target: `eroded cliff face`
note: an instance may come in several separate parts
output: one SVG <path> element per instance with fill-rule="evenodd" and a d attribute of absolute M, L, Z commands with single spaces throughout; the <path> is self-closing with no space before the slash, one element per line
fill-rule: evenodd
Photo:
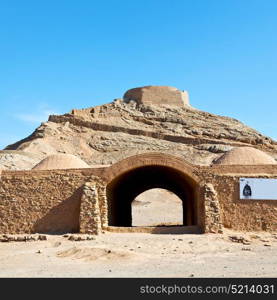
<path fill-rule="evenodd" d="M 50 154 L 59 153 L 65 153 L 77 155 L 90 165 L 108 165 L 129 156 L 140 153 L 157 151 L 174 155 L 181 157 L 194 164 L 209 165 L 215 159 L 235 146 L 251 146 L 264 151 L 277 159 L 277 143 L 268 137 L 264 136 L 255 130 L 232 118 L 219 116 L 198 110 L 188 106 L 182 107 L 149 105 L 141 104 L 131 100 L 127 103 L 120 99 L 116 99 L 111 103 L 80 110 L 73 110 L 69 113 L 64 115 L 53 115 L 49 117 L 49 121 L 41 124 L 30 136 L 12 145 L 7 146 L 5 150 L 15 150 L 19 153 L 27 153 L 36 154 L 33 165 L 29 159 L 27 164 L 21 163 L 18 169 L 29 169 L 38 162 L 37 156 L 41 159 Z M 12 159 L 2 162 L 1 156 L 5 155 L 5 151 L 0 154 L 0 167 L 7 169 L 17 169 Z"/>

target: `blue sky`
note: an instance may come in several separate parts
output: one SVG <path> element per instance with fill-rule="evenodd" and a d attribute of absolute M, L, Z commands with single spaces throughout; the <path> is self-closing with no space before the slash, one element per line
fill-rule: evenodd
<path fill-rule="evenodd" d="M 189 91 L 191 103 L 194 107 L 217 114 L 231 116 L 277 140 L 276 104 L 277 94 L 277 1 L 271 0 L 128 0 L 28 1 L 0 0 L 0 101 L 1 105 L 0 132 L 0 148 L 27 136 L 43 121 L 47 120 L 47 114 L 68 112 L 73 108 L 82 108 L 106 103 L 120 97 L 129 88 L 146 85 L 168 85 Z"/>

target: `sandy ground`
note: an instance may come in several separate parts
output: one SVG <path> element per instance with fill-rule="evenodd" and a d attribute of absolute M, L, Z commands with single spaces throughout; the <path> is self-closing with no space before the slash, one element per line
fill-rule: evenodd
<path fill-rule="evenodd" d="M 92 240 L 80 241 L 74 241 L 68 240 L 70 235 L 66 237 L 59 235 L 47 235 L 47 241 L 11 242 L 0 242 L 0 277 L 277 277 L 277 234 L 263 233 L 244 233 L 225 230 L 223 234 L 161 234 L 139 233 L 117 233 L 107 232 L 96 237 Z M 153 189 L 139 195 L 133 203 L 132 210 L 133 226 L 147 226 L 160 224 L 182 224 L 182 203 L 177 196 L 165 190 L 159 189 Z M 77 237 L 85 235 L 73 235 Z M 232 235 L 236 238 L 231 240 Z"/>
<path fill-rule="evenodd" d="M 130 233 L 107 233 L 97 236 L 95 240 L 81 241 L 71 241 L 62 236 L 47 235 L 47 241 L 14 242 L 0 243 L 0 277 L 277 277 L 277 235 L 266 233 L 241 233 L 228 231 L 223 234 L 201 234 L 197 235 L 189 234 L 178 235 L 164 234 Z M 245 245 L 241 243 L 231 241 L 229 237 L 233 235 L 242 236 L 250 240 L 250 245 Z"/>
<path fill-rule="evenodd" d="M 158 188 L 154 188 L 146 191 L 137 196 L 132 203 L 132 226 L 147 226 L 170 225 L 179 225 L 183 224 L 183 215 L 182 200 L 178 196 L 171 192 L 167 190 Z"/>

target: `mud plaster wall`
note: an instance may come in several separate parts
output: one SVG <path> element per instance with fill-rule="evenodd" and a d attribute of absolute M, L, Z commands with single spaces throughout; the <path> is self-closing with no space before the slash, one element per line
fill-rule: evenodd
<path fill-rule="evenodd" d="M 31 233 L 35 232 L 54 233 L 74 232 L 91 233 L 98 233 L 107 226 L 107 204 L 105 186 L 106 177 L 116 176 L 116 169 L 120 170 L 125 164 L 127 169 L 148 162 L 140 157 L 141 161 L 136 157 L 132 160 L 126 160 L 121 164 L 107 168 L 75 170 L 41 171 L 3 171 L 0 180 L 0 233 Z M 277 171 L 276 166 L 262 166 L 256 167 L 236 166 L 211 168 L 207 167 L 190 167 L 184 171 L 191 176 L 196 176 L 199 180 L 199 185 L 202 190 L 197 200 L 203 214 L 203 228 L 205 232 L 218 232 L 222 230 L 221 222 L 224 227 L 236 230 L 257 231 L 263 230 L 268 231 L 275 231 L 277 227 L 277 201 L 271 200 L 239 200 L 239 177 L 277 178 Z M 183 168 L 181 162 L 166 160 L 162 157 L 160 161 L 156 160 L 157 164 L 170 165 L 179 169 Z"/>
<path fill-rule="evenodd" d="M 127 103 L 131 100 L 135 100 L 138 104 L 153 105 L 162 105 L 164 104 L 169 105 L 173 105 L 181 107 L 185 105 L 189 105 L 189 98 L 187 92 L 183 92 L 177 89 L 171 87 L 161 86 L 149 86 L 147 87 L 136 88 L 128 90 L 124 95 L 123 98 Z"/>
<path fill-rule="evenodd" d="M 53 233 L 77 232 L 98 233 L 99 224 L 95 224 L 95 214 L 106 215 L 105 208 L 105 200 L 103 194 L 105 187 L 100 178 L 81 171 L 70 171 L 44 171 L 6 172 L 1 176 L 0 185 L 0 233 L 36 233 L 34 232 Z M 85 188 L 86 185 L 90 185 L 94 193 L 89 193 Z M 105 218 L 99 218 L 100 227 L 102 226 L 102 221 L 105 222 Z"/>
<path fill-rule="evenodd" d="M 220 204 L 221 220 L 224 227 L 236 230 L 255 231 L 277 231 L 277 200 L 240 200 L 239 189 L 239 182 L 240 176 L 216 176 L 213 181 L 214 188 L 217 192 L 217 194 Z M 246 177 L 260 177 L 251 175 Z M 273 176 L 269 176 L 268 178 L 277 178 Z M 266 176 L 260 176 L 262 179 Z"/>
<path fill-rule="evenodd" d="M 110 179 L 118 174 L 117 173 L 123 170 L 127 170 L 145 165 L 159 165 L 170 166 L 178 170 L 182 171 L 190 177 L 195 179 L 200 191 L 198 195 L 197 203 L 199 215 L 199 225 L 204 232 L 221 232 L 224 227 L 236 230 L 257 231 L 275 231 L 277 228 L 277 200 L 239 200 L 239 179 L 243 177 L 268 178 L 277 178 L 277 165 L 263 165 L 247 166 L 243 165 L 219 166 L 195 166 L 187 163 L 182 159 L 158 153 L 148 153 L 134 156 L 123 160 L 106 169 L 103 175 Z"/>
<path fill-rule="evenodd" d="M 277 200 L 240 200 L 239 181 L 241 177 L 264 178 L 277 178 L 277 167 L 274 165 L 265 165 L 261 166 L 219 166 L 210 168 L 208 167 L 202 167 L 199 174 L 204 184 L 211 183 L 216 193 L 219 204 L 219 219 L 223 226 L 223 227 L 235 230 L 252 231 L 277 231 Z M 206 218 L 207 216 L 207 207 L 206 209 Z"/>

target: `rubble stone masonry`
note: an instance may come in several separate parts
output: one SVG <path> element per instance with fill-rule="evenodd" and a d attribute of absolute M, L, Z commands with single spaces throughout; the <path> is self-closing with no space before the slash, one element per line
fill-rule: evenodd
<path fill-rule="evenodd" d="M 98 229 L 101 224 L 95 224 L 98 220 L 100 212 L 99 209 L 98 191 L 104 188 L 102 180 L 98 177 L 86 174 L 81 170 L 62 170 L 56 171 L 8 171 L 2 174 L 0 184 L 0 233 L 34 233 L 38 232 L 51 233 L 81 232 L 98 232 Z M 91 186 L 91 190 L 88 190 L 87 182 Z"/>
<path fill-rule="evenodd" d="M 159 159 L 162 166 L 169 165 L 180 170 L 184 167 L 184 172 L 188 177 L 193 176 L 195 184 L 195 188 L 201 191 L 194 200 L 200 208 L 198 215 L 201 232 L 221 232 L 226 228 L 249 231 L 277 231 L 277 201 L 271 200 L 239 200 L 239 178 L 244 177 L 277 178 L 277 171 L 276 166 L 230 166 L 204 167 L 187 165 L 184 161 L 178 165 L 178 160 L 164 154 L 133 156 L 116 164 L 116 167 L 65 170 L 33 171 L 3 171 L 0 175 L 0 234 L 31 233 L 53 233 L 60 234 L 70 232 L 76 232 L 98 234 L 108 226 L 108 208 L 106 192 L 106 184 L 121 170 L 135 168 L 148 164 L 159 165 Z"/>

